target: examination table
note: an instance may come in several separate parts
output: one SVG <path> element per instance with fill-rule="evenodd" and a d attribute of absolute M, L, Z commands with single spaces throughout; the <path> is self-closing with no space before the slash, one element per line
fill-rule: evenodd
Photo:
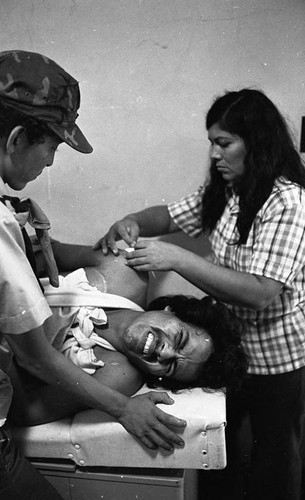
<path fill-rule="evenodd" d="M 225 441 L 225 395 L 221 392 L 205 392 L 200 389 L 192 389 L 175 394 L 169 393 L 176 402 L 172 405 L 160 405 L 161 408 L 187 421 L 187 426 L 183 432 L 185 447 L 171 453 L 164 451 L 154 451 L 146 449 L 117 422 L 107 414 L 94 410 L 83 411 L 70 418 L 37 426 L 15 429 L 14 434 L 24 453 L 58 490 L 65 500 L 94 500 L 98 499 L 111 500 L 197 500 L 197 469 L 223 469 L 226 464 Z M 139 393 L 149 390 L 145 386 Z M 204 499 L 203 492 L 199 498 Z"/>

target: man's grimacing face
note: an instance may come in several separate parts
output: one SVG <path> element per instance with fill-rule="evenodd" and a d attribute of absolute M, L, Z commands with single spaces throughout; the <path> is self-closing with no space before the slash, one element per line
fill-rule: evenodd
<path fill-rule="evenodd" d="M 213 351 L 213 345 L 210 337 L 205 330 L 194 325 L 189 324 L 182 321 L 169 311 L 166 310 L 162 311 L 151 311 L 144 313 L 135 319 L 130 325 L 125 333 L 124 340 L 124 347 L 129 359 L 143 371 L 151 374 L 157 377 L 164 377 L 179 381 L 187 382 L 191 382 L 196 380 L 201 372 L 202 366 L 207 360 Z"/>

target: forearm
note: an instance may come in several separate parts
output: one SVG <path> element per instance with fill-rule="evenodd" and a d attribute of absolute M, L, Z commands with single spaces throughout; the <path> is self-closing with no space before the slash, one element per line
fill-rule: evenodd
<path fill-rule="evenodd" d="M 128 398 L 122 394 L 102 383 L 79 368 L 72 363 L 67 366 L 66 360 L 62 354 L 58 353 L 59 355 L 54 367 L 57 371 L 59 376 L 56 381 L 57 386 L 62 386 L 63 389 L 71 395 L 89 407 L 102 411 L 104 411 L 116 418 L 120 417 L 126 404 Z M 62 384 L 61 380 L 64 380 L 64 384 Z M 54 384 L 54 380 L 50 383 Z"/>
<path fill-rule="evenodd" d="M 23 349 L 23 345 L 19 343 L 19 339 L 17 339 L 18 346 L 12 335 L 6 337 L 14 351 L 18 364 L 36 377 L 53 386 L 67 393 L 89 408 L 94 408 L 108 413 L 117 418 L 121 415 L 128 399 L 127 397 L 99 382 L 75 365 L 62 354 L 54 349 L 46 340 L 41 342 L 38 339 L 37 330 L 26 334 L 32 348 L 31 352 Z"/>
<path fill-rule="evenodd" d="M 171 219 L 166 205 L 160 205 L 158 206 L 150 207 L 139 212 L 132 214 L 126 217 L 134 219 L 138 223 L 140 230 L 140 236 L 149 237 L 157 236 L 167 234 L 178 230 L 178 227 L 173 224 Z"/>
<path fill-rule="evenodd" d="M 174 258 L 173 270 L 206 293 L 221 301 L 232 305 L 236 305 L 256 310 L 264 309 L 275 297 L 280 292 L 281 284 L 272 280 L 247 273 L 237 271 L 213 264 L 206 259 L 197 255 L 192 252 L 179 248 Z"/>
<path fill-rule="evenodd" d="M 139 236 L 143 237 L 152 237 L 179 231 L 178 227 L 173 221 L 170 216 L 166 205 L 161 205 L 148 208 L 138 212 L 127 215 L 113 224 L 108 231 L 93 247 L 95 250 L 101 247 L 103 252 L 106 256 L 110 249 L 114 255 L 119 255 L 119 249 L 116 242 L 119 240 L 123 240 L 129 246 L 134 247 L 138 242 Z"/>
<path fill-rule="evenodd" d="M 98 266 L 100 263 L 100 259 L 103 258 L 102 252 L 94 251 L 91 246 L 82 245 L 66 244 L 55 241 L 51 243 L 54 255 L 58 268 L 60 272 L 70 272 L 82 267 Z"/>

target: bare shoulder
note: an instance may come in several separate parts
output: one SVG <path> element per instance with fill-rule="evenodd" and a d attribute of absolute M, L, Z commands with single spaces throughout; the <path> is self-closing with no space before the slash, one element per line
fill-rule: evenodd
<path fill-rule="evenodd" d="M 125 259 L 124 252 L 122 249 L 117 257 L 111 253 L 104 255 L 101 251 L 97 251 L 99 263 L 93 267 L 87 267 L 85 268 L 88 279 L 90 283 L 94 284 L 103 291 L 121 296 L 129 299 L 142 307 L 146 306 L 146 301 L 148 282 L 148 273 L 141 272 L 140 273 L 125 265 Z"/>

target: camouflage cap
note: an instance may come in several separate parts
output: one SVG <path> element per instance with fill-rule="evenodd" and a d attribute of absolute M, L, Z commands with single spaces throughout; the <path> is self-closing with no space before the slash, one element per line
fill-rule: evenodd
<path fill-rule="evenodd" d="M 74 149 L 84 153 L 90 153 L 93 149 L 84 136 L 75 122 L 78 116 L 77 111 L 80 104 L 80 94 L 78 82 L 61 67 L 51 59 L 40 54 L 18 50 L 0 52 L 0 99 L 4 104 L 41 121 L 61 139 Z"/>

